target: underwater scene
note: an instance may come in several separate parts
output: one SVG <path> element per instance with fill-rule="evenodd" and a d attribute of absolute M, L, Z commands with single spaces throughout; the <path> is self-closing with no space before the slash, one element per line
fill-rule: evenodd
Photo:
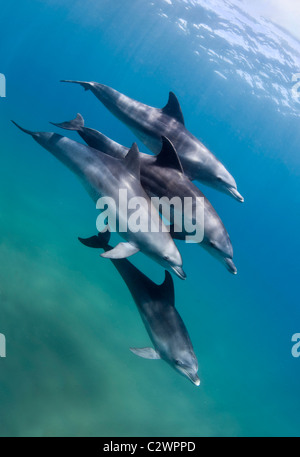
<path fill-rule="evenodd" d="M 80 436 L 93 437 L 195 437 L 300 436 L 300 325 L 299 288 L 300 167 L 300 7 L 296 1 L 264 0 L 26 0 L 1 3 L 0 15 L 0 437 Z M 131 196 L 176 195 L 199 197 L 204 211 L 204 231 L 202 243 L 185 243 L 183 237 L 167 233 L 153 237 L 135 234 L 98 234 L 99 196 L 116 194 L 122 184 Z"/>

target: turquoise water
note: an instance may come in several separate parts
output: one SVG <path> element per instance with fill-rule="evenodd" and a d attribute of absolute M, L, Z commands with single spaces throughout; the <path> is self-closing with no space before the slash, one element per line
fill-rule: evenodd
<path fill-rule="evenodd" d="M 300 435 L 299 407 L 300 360 L 291 356 L 291 336 L 300 331 L 299 308 L 299 185 L 300 103 L 292 98 L 292 75 L 300 72 L 300 45 L 296 38 L 271 22 L 252 14 L 240 0 L 223 1 L 131 0 L 48 1 L 25 0 L 2 4 L 0 18 L 0 71 L 7 79 L 7 98 L 0 98 L 0 225 L 0 330 L 7 338 L 7 359 L 0 359 L 0 435 L 5 436 L 204 436 Z M 235 177 L 245 201 L 244 206 L 217 191 L 200 186 L 221 216 L 232 239 L 239 276 L 232 277 L 224 267 L 200 248 L 179 244 L 188 278 L 185 282 L 175 279 L 176 303 L 190 333 L 199 362 L 200 388 L 196 388 L 162 362 L 138 359 L 129 352 L 129 346 L 147 346 L 149 340 L 128 290 L 111 263 L 78 243 L 77 237 L 95 234 L 96 208 L 76 178 L 46 151 L 10 124 L 10 118 L 33 130 L 52 130 L 47 121 L 61 122 L 81 113 L 90 127 L 96 128 L 127 147 L 137 139 L 90 94 L 78 88 L 60 84 L 59 79 L 96 80 L 152 106 L 164 107 L 170 90 L 175 92 L 181 103 L 187 127 L 219 157 Z M 164 276 L 164 271 L 140 254 L 131 260 L 158 283 Z"/>

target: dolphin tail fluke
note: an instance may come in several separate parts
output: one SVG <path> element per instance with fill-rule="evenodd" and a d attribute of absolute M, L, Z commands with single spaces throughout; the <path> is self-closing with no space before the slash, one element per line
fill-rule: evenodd
<path fill-rule="evenodd" d="M 83 81 L 67 80 L 62 80 L 59 82 L 71 83 L 78 84 L 82 86 L 86 91 L 90 89 L 91 83 L 89 82 Z"/>
<path fill-rule="evenodd" d="M 86 239 L 78 237 L 78 240 L 84 245 L 91 248 L 104 249 L 108 247 L 108 244 L 110 240 L 110 230 L 106 230 L 98 234 L 98 236 L 93 236 L 89 238 L 86 238 Z"/>
<path fill-rule="evenodd" d="M 55 123 L 49 122 L 53 125 L 60 128 L 68 130 L 75 131 L 81 130 L 84 126 L 84 120 L 80 113 L 78 113 L 75 119 L 61 123 Z"/>
<path fill-rule="evenodd" d="M 16 126 L 22 131 L 30 135 L 34 135 L 36 133 L 25 129 L 18 124 L 14 121 L 12 120 L 11 122 Z"/>

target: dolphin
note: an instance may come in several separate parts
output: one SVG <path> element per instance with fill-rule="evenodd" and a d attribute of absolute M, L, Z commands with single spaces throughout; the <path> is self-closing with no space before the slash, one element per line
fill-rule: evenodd
<path fill-rule="evenodd" d="M 155 196 L 161 198 L 167 196 L 170 202 L 174 196 L 179 196 L 182 202 L 185 197 L 191 197 L 193 204 L 191 215 L 191 224 L 195 225 L 196 220 L 197 208 L 200 205 L 199 211 L 202 211 L 202 199 L 204 199 L 204 238 L 199 244 L 204 248 L 212 255 L 223 263 L 232 274 L 237 274 L 237 269 L 233 262 L 233 250 L 230 238 L 226 229 L 220 218 L 209 201 L 195 184 L 194 185 L 184 173 L 179 158 L 173 145 L 167 138 L 163 137 L 162 140 L 163 145 L 160 153 L 156 156 L 140 153 L 141 179 L 142 185 L 150 197 Z M 84 120 L 79 112 L 74 120 L 61 123 L 51 123 L 56 126 L 64 129 L 76 131 L 89 146 L 108 154 L 113 157 L 120 159 L 124 158 L 128 153 L 129 149 L 110 139 L 96 130 L 84 126 Z M 183 231 L 176 231 L 174 225 L 171 226 L 171 234 L 174 239 L 179 239 L 183 240 L 190 234 L 185 231 L 185 224 L 182 224 Z M 185 214 L 185 219 L 189 215 Z"/>
<path fill-rule="evenodd" d="M 116 203 L 116 231 L 122 221 L 125 228 L 119 234 L 127 241 L 119 243 L 114 249 L 102 255 L 108 258 L 124 258 L 132 255 L 140 251 L 147 255 L 165 268 L 173 272 L 182 279 L 187 278 L 182 268 L 182 258 L 171 236 L 141 185 L 140 180 L 140 163 L 138 146 L 134 144 L 124 159 L 116 159 L 106 154 L 57 134 L 46 132 L 34 132 L 24 129 L 15 123 L 16 126 L 29 135 L 64 164 L 78 176 L 94 201 L 98 201 L 101 196 L 109 197 Z M 128 222 L 133 211 L 128 208 L 128 202 L 137 197 L 142 197 L 139 212 L 141 219 L 151 222 L 151 230 L 143 231 L 131 231 Z M 121 206 L 119 190 L 127 190 L 127 195 L 126 199 Z"/>
<path fill-rule="evenodd" d="M 178 312 L 175 307 L 175 301 L 174 284 L 171 275 L 165 270 L 165 280 L 161 285 L 157 285 L 146 276 L 130 262 L 124 259 L 120 260 L 111 260 L 124 280 L 136 304 L 144 324 L 154 347 L 138 348 L 129 348 L 133 353 L 143 358 L 150 359 L 161 359 L 165 361 L 178 372 L 186 377 L 196 386 L 200 386 L 200 380 L 197 374 L 198 370 L 198 364 L 188 332 Z M 107 252 L 110 248 L 109 243 L 110 232 L 106 231 L 87 239 L 78 238 L 86 246 L 96 248 L 100 248 Z"/>
<path fill-rule="evenodd" d="M 244 199 L 238 191 L 236 183 L 234 179 L 221 162 L 193 135 L 186 129 L 183 114 L 178 100 L 173 92 L 169 92 L 169 99 L 167 105 L 162 109 L 154 108 L 134 100 L 123 94 L 107 86 L 94 82 L 62 80 L 64 82 L 80 84 L 86 90 L 90 90 L 105 106 L 108 110 L 131 129 L 135 134 L 152 152 L 156 154 L 160 151 L 161 145 L 161 137 L 164 136 L 170 139 L 175 147 L 180 158 L 185 172 L 190 179 L 199 181 L 231 196 L 240 202 L 244 202 Z"/>

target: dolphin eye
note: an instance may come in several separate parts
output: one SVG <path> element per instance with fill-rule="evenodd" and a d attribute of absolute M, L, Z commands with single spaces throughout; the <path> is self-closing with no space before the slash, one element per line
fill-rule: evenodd
<path fill-rule="evenodd" d="M 167 256 L 165 256 L 162 258 L 166 261 L 169 261 L 171 259 Z"/>
<path fill-rule="evenodd" d="M 184 364 L 179 360 L 177 360 L 175 361 L 176 365 L 181 366 Z"/>

